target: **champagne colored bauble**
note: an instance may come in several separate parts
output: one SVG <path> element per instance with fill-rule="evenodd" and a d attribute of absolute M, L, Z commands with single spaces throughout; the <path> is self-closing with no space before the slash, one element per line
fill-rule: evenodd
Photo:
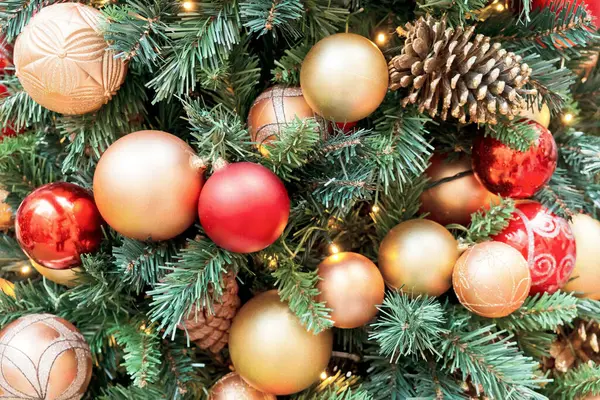
<path fill-rule="evenodd" d="M 268 155 L 268 147 L 263 146 L 277 138 L 289 122 L 294 121 L 297 117 L 301 120 L 314 117 L 314 112 L 306 102 L 302 94 L 302 89 L 298 87 L 288 87 L 277 85 L 266 90 L 258 96 L 251 108 L 248 117 L 248 128 L 252 140 L 257 146 L 262 155 Z"/>
<path fill-rule="evenodd" d="M 328 257 L 318 265 L 318 274 L 321 279 L 317 286 L 320 292 L 318 299 L 325 302 L 327 307 L 331 309 L 331 318 L 337 328 L 356 328 L 369 322 L 377 313 L 377 306 L 383 302 L 385 291 L 385 284 L 380 272 L 376 265 L 366 257 L 360 254 L 351 252 L 342 252 Z"/>
<path fill-rule="evenodd" d="M 550 124 L 551 118 L 550 109 L 544 102 L 540 108 L 537 102 L 534 102 L 528 106 L 530 107 L 525 108 L 521 111 L 519 115 L 527 120 L 531 120 L 539 124 L 545 128 L 548 128 Z"/>
<path fill-rule="evenodd" d="M 471 222 L 471 214 L 498 201 L 497 196 L 488 191 L 474 176 L 471 172 L 471 158 L 466 154 L 459 157 L 447 158 L 440 154 L 434 154 L 431 160 L 431 164 L 425 172 L 430 181 L 431 187 L 423 192 L 420 198 L 422 204 L 421 213 L 429 213 L 426 218 L 444 225 L 456 223 L 466 226 Z"/>
<path fill-rule="evenodd" d="M 558 152 L 556 143 L 550 131 L 535 122 L 529 121 L 538 132 L 538 137 L 530 148 L 523 152 L 510 148 L 498 140 L 489 136 L 480 135 L 474 141 L 472 154 L 474 171 L 476 176 L 485 187 L 491 192 L 505 197 L 520 198 L 530 198 L 549 181 L 557 166 Z"/>
<path fill-rule="evenodd" d="M 514 213 L 507 227 L 497 235 L 492 240 L 503 242 L 518 250 L 528 262 L 532 281 L 531 288 L 531 294 L 546 292 L 553 293 L 566 284 L 570 277 L 575 266 L 576 258 L 576 247 L 575 238 L 570 226 L 566 220 L 553 214 L 545 207 L 539 203 L 528 200 L 517 205 Z"/>
<path fill-rule="evenodd" d="M 29 261 L 35 270 L 47 279 L 55 283 L 69 287 L 74 287 L 77 285 L 77 281 L 76 281 L 78 274 L 84 271 L 79 267 L 68 269 L 59 270 L 47 268 L 39 264 L 32 260 Z"/>
<path fill-rule="evenodd" d="M 379 254 L 379 267 L 386 283 L 396 289 L 401 288 L 404 292 L 415 295 L 425 294 L 438 297 L 451 287 L 452 271 L 455 263 L 459 256 L 458 243 L 450 232 L 441 225 L 433 221 L 421 219 L 415 219 L 401 223 L 388 232 L 380 245 Z"/>
<path fill-rule="evenodd" d="M 234 319 L 230 332 L 229 343 L 230 357 L 237 373 L 252 386 L 264 392 L 276 395 L 288 395 L 305 389 L 317 381 L 327 366 L 332 352 L 333 336 L 331 329 L 316 335 L 306 329 L 289 309 L 288 305 L 280 300 L 277 291 L 273 290 L 257 295 L 242 307 Z"/>
<path fill-rule="evenodd" d="M 92 7 L 77 3 L 64 3 L 47 6 L 33 17 L 17 38 L 14 50 L 14 62 L 17 75 L 26 92 L 38 103 L 49 110 L 65 114 L 83 114 L 98 110 L 114 96 L 125 79 L 127 68 L 126 63 L 119 58 L 115 58 L 115 52 L 107 50 L 108 46 L 99 27 L 102 16 L 101 12 Z"/>
<path fill-rule="evenodd" d="M 15 297 L 14 284 L 6 279 L 0 278 L 0 290 L 4 293 L 12 297 Z"/>
<path fill-rule="evenodd" d="M 311 49 L 302 63 L 301 72 L 301 85 L 306 101 L 315 112 L 327 119 L 337 122 L 353 122 L 365 118 L 378 108 L 387 93 L 388 85 L 388 67 L 384 56 L 377 46 L 367 38 L 356 34 L 348 33 L 339 33 L 325 38 L 320 41 Z"/>
<path fill-rule="evenodd" d="M 56 269 L 68 269 L 81 265 L 81 254 L 94 252 L 99 248 L 102 238 L 102 219 L 91 193 L 85 189 L 72 183 L 60 182 L 45 185 L 32 192 L 24 199 L 16 213 L 15 226 L 16 237 L 22 249 L 30 258 L 47 268 Z"/>
<path fill-rule="evenodd" d="M 139 131 L 127 135 L 114 142 L 100 158 L 94 176 L 94 196 L 101 214 L 109 225 L 124 236 L 140 240 L 168 240 L 180 234 L 193 224 L 197 214 L 197 203 L 204 180 L 203 176 L 204 170 L 197 162 L 198 158 L 192 148 L 180 138 L 162 131 Z"/>
<path fill-rule="evenodd" d="M 474 246 L 461 255 L 454 268 L 452 280 L 454 290 L 461 304 L 472 312 L 481 316 L 491 318 L 497 318 L 509 315 L 523 304 L 530 290 L 531 279 L 527 262 L 519 252 L 510 246 L 499 242 L 484 242 Z"/>
<path fill-rule="evenodd" d="M 600 300 L 600 221 L 583 214 L 578 214 L 572 218 L 570 225 L 575 238 L 576 248 L 576 259 L 575 268 L 571 275 L 571 279 L 562 289 L 565 291 L 574 291 L 578 296 L 596 300 Z"/>
<path fill-rule="evenodd" d="M 0 399 L 47 400 L 63 399 L 68 400 L 77 400 L 83 396 L 91 379 L 92 361 L 89 347 L 81 333 L 68 321 L 50 314 L 32 314 L 17 319 L 0 331 L 0 366 L 2 370 L 0 381 Z"/>
<path fill-rule="evenodd" d="M 217 170 L 208 180 L 200 196 L 198 207 L 200 222 L 206 233 L 217 245 L 227 250 L 238 253 L 249 253 L 262 250 L 270 245 L 278 239 L 284 230 L 288 220 L 290 209 L 290 200 L 284 185 L 275 174 L 265 167 L 258 164 L 247 162 L 240 162 L 227 165 Z"/>
<path fill-rule="evenodd" d="M 210 390 L 208 400 L 277 400 L 275 395 L 262 392 L 252 387 L 246 382 L 236 373 L 229 373 L 217 381 Z"/>

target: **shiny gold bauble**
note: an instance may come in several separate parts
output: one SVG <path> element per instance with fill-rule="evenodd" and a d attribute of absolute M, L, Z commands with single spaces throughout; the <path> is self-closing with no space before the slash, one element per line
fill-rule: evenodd
<path fill-rule="evenodd" d="M 379 267 L 386 283 L 390 286 L 412 295 L 424 294 L 438 296 L 447 291 L 451 285 L 452 271 L 455 263 L 459 256 L 458 243 L 449 231 L 439 224 L 429 220 L 415 219 L 401 223 L 388 232 L 380 245 L 379 254 Z"/>
<path fill-rule="evenodd" d="M 302 89 L 298 87 L 288 87 L 277 85 L 266 90 L 257 97 L 250 110 L 248 117 L 248 129 L 251 136 L 251 140 L 256 144 L 260 152 L 264 155 L 268 155 L 268 150 L 264 145 L 275 139 L 280 134 L 287 124 L 297 118 L 302 119 L 310 118 L 314 117 L 314 112 L 306 102 L 302 94 Z"/>
<path fill-rule="evenodd" d="M 331 309 L 331 318 L 334 322 L 334 326 L 341 328 L 355 328 L 363 325 L 370 321 L 377 313 L 377 306 L 383 302 L 385 291 L 385 284 L 380 272 L 376 265 L 366 257 L 360 254 L 351 252 L 342 252 L 328 257 L 318 265 L 318 274 L 321 279 L 317 285 L 320 292 L 318 299 L 325 302 L 327 307 Z"/>
<path fill-rule="evenodd" d="M 596 300 L 600 300 L 600 221 L 583 214 L 578 214 L 572 218 L 570 224 L 575 237 L 576 249 L 576 264 L 571 276 L 571 280 L 562 288 L 565 291 L 574 291 L 578 296 Z"/>
<path fill-rule="evenodd" d="M 461 304 L 472 312 L 481 316 L 491 318 L 497 318 L 507 316 L 520 307 L 528 295 L 531 284 L 531 279 L 528 264 L 519 251 L 504 243 L 498 242 L 482 242 L 464 252 L 456 263 L 453 274 L 453 288 Z"/>
<path fill-rule="evenodd" d="M 527 107 L 522 110 L 519 115 L 524 118 L 530 120 L 534 121 L 546 128 L 550 126 L 551 116 L 550 111 L 547 104 L 543 103 L 541 108 L 539 107 L 537 102 L 533 102 L 530 107 Z"/>
<path fill-rule="evenodd" d="M 498 197 L 489 191 L 479 182 L 471 171 L 471 160 L 469 156 L 464 154 L 459 157 L 448 158 L 440 154 L 434 154 L 431 160 L 431 164 L 425 173 L 430 180 L 431 187 L 423 192 L 420 198 L 422 204 L 421 213 L 428 213 L 427 218 L 444 225 L 455 223 L 467 226 L 471 220 L 471 214 L 498 201 Z"/>
<path fill-rule="evenodd" d="M 172 238 L 183 232 L 196 220 L 199 195 L 204 181 L 203 174 L 204 170 L 197 164 L 198 158 L 191 147 L 187 143 L 175 136 L 161 131 L 139 131 L 127 135 L 114 142 L 101 157 L 95 171 L 93 186 L 96 204 L 102 216 L 111 227 L 125 236 L 140 240 L 164 240 Z"/>
<path fill-rule="evenodd" d="M 62 3 L 45 7 L 33 17 L 17 38 L 14 49 L 14 62 L 18 78 L 25 90 L 37 103 L 50 110 L 65 114 L 83 114 L 97 110 L 105 104 L 115 95 L 125 78 L 127 67 L 125 62 L 119 58 L 115 58 L 115 52 L 107 50 L 108 46 L 99 27 L 102 13 L 93 7 L 77 3 Z"/>
<path fill-rule="evenodd" d="M 378 108 L 385 96 L 388 88 L 388 67 L 384 56 L 377 46 L 367 38 L 356 34 L 348 33 L 340 33 L 326 37 L 313 46 L 302 63 L 301 72 L 301 84 L 304 96 L 310 107 L 324 118 L 338 122 L 354 122 L 365 118 Z"/>
<path fill-rule="evenodd" d="M 330 329 L 316 335 L 306 329 L 289 309 L 288 305 L 280 300 L 277 291 L 273 290 L 255 296 L 239 310 L 232 323 L 229 339 L 230 357 L 237 373 L 252 386 L 264 392 L 279 395 L 288 395 L 305 389 L 318 380 L 320 375 L 327 366 L 332 352 L 333 335 Z"/>
<path fill-rule="evenodd" d="M 91 379 L 92 361 L 89 347 L 81 333 L 68 321 L 50 314 L 32 314 L 20 318 L 9 324 L 0 331 L 0 366 L 2 370 L 2 378 L 0 382 L 0 399 L 48 400 L 55 399 L 80 399 L 85 392 Z"/>
<path fill-rule="evenodd" d="M 12 209 L 9 205 L 5 202 L 9 194 L 10 193 L 5 190 L 0 189 L 0 230 L 6 230 L 10 229 L 14 227 L 14 217 Z"/>
<path fill-rule="evenodd" d="M 6 279 L 0 278 L 0 290 L 4 293 L 12 297 L 15 297 L 14 286 L 14 284 Z"/>
<path fill-rule="evenodd" d="M 63 285 L 69 287 L 73 287 L 77 285 L 77 280 L 78 273 L 84 271 L 78 267 L 77 268 L 65 269 L 60 270 L 47 268 L 41 265 L 30 259 L 29 261 L 36 271 L 49 280 L 55 283 Z"/>
<path fill-rule="evenodd" d="M 210 390 L 208 400 L 276 400 L 276 396 L 274 395 L 262 392 L 252 387 L 246 382 L 236 373 L 229 373 L 217 381 Z"/>

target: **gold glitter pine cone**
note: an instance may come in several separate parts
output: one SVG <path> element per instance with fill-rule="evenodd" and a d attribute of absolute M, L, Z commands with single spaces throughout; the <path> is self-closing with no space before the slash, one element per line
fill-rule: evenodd
<path fill-rule="evenodd" d="M 217 353 L 227 345 L 231 323 L 241 304 L 238 294 L 238 286 L 235 275 L 231 272 L 229 272 L 223 276 L 223 294 L 221 298 L 214 301 L 210 308 L 199 309 L 194 306 L 187 319 L 178 328 L 187 330 L 190 340 L 203 350 L 209 349 L 212 353 Z"/>
<path fill-rule="evenodd" d="M 474 35 L 475 26 L 466 27 L 448 28 L 445 19 L 438 20 L 428 16 L 407 24 L 405 32 L 406 40 L 400 55 L 395 56 L 389 63 L 390 89 L 409 88 L 409 95 L 402 100 L 403 107 L 409 104 L 418 104 L 420 112 L 427 112 L 433 117 L 440 115 L 442 120 L 447 120 L 448 113 L 466 124 L 468 113 L 470 122 L 496 124 L 498 113 L 512 119 L 526 106 L 523 95 L 536 94 L 536 90 L 527 90 L 523 88 L 529 80 L 532 70 L 519 56 L 502 48 L 500 43 L 491 43 L 491 38 L 480 34 Z"/>

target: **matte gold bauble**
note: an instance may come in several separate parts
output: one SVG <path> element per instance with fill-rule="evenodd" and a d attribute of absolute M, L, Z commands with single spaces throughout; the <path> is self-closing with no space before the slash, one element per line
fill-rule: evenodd
<path fill-rule="evenodd" d="M 421 213 L 429 213 L 427 218 L 444 225 L 455 223 L 467 226 L 471 220 L 471 214 L 498 201 L 498 197 L 489 191 L 479 182 L 471 172 L 471 160 L 469 156 L 464 154 L 459 157 L 448 158 L 440 154 L 434 154 L 431 160 L 431 164 L 425 173 L 430 179 L 431 187 L 423 192 L 420 198 L 422 204 Z"/>
<path fill-rule="evenodd" d="M 125 62 L 119 58 L 115 58 L 115 52 L 107 50 L 108 46 L 99 27 L 102 16 L 101 12 L 92 7 L 77 3 L 62 3 L 45 7 L 33 17 L 17 38 L 14 49 L 14 62 L 17 75 L 26 92 L 38 103 L 49 110 L 65 114 L 83 114 L 97 110 L 114 96 L 125 79 L 127 67 Z"/>
<path fill-rule="evenodd" d="M 537 102 L 533 102 L 531 105 L 525 108 L 520 112 L 520 116 L 526 118 L 524 119 L 532 120 L 548 129 L 551 119 L 550 111 L 547 104 L 543 103 L 540 109 Z"/>
<path fill-rule="evenodd" d="M 484 242 L 474 246 L 461 255 L 454 268 L 453 277 L 453 288 L 461 304 L 472 312 L 481 316 L 491 318 L 497 318 L 509 315 L 523 304 L 530 290 L 531 280 L 528 264 L 520 252 L 509 245 L 499 242 Z"/>
<path fill-rule="evenodd" d="M 6 279 L 0 278 L 0 290 L 4 293 L 12 297 L 15 297 L 14 286 L 14 284 Z"/>
<path fill-rule="evenodd" d="M 314 117 L 314 112 L 306 102 L 302 94 L 302 89 L 298 87 L 288 87 L 277 85 L 266 90 L 258 96 L 251 108 L 248 117 L 248 129 L 251 136 L 251 140 L 256 144 L 261 154 L 268 155 L 268 150 L 264 145 L 275 139 L 280 134 L 287 124 L 297 118 L 302 119 L 310 118 Z"/>
<path fill-rule="evenodd" d="M 0 368 L 2 368 L 2 378 L 0 382 L 0 399 L 47 400 L 55 399 L 76 400 L 83 396 L 91 380 L 92 364 L 90 349 L 83 336 L 70 322 L 50 314 L 31 314 L 15 320 L 0 331 Z"/>
<path fill-rule="evenodd" d="M 570 224 L 575 237 L 576 251 L 576 259 L 575 268 L 572 273 L 571 279 L 563 288 L 564 291 L 574 291 L 578 296 L 596 300 L 600 300 L 600 221 L 583 214 L 578 214 L 572 218 Z"/>
<path fill-rule="evenodd" d="M 316 335 L 306 330 L 295 315 L 290 311 L 288 305 L 280 300 L 277 291 L 273 290 L 258 295 L 253 298 L 240 309 L 232 324 L 229 339 L 230 357 L 237 373 L 252 386 L 264 392 L 279 395 L 288 395 L 305 389 L 318 380 L 320 375 L 327 366 L 332 352 L 333 335 L 330 329 Z"/>
<path fill-rule="evenodd" d="M 386 283 L 396 289 L 401 288 L 404 292 L 414 295 L 426 294 L 433 296 L 439 296 L 448 290 L 451 285 L 452 271 L 455 263 L 459 256 L 458 244 L 450 232 L 441 225 L 433 221 L 421 219 L 415 219 L 401 223 L 388 232 L 380 246 L 379 253 L 379 267 Z"/>
<path fill-rule="evenodd" d="M 318 299 L 325 302 L 327 307 L 331 309 L 331 318 L 334 322 L 334 326 L 341 328 L 355 328 L 363 325 L 370 321 L 377 313 L 377 306 L 383 302 L 385 291 L 385 285 L 379 269 L 373 262 L 363 255 L 351 252 L 342 252 L 328 257 L 318 265 L 318 274 L 321 279 L 317 285 L 320 292 Z"/>
<path fill-rule="evenodd" d="M 204 170 L 197 163 L 198 157 L 187 143 L 175 136 L 161 131 L 139 131 L 127 135 L 114 142 L 101 157 L 95 171 L 93 186 L 96 204 L 102 216 L 109 225 L 124 236 L 140 240 L 166 240 L 181 234 L 196 220 L 199 195 L 204 181 L 203 174 Z"/>
<path fill-rule="evenodd" d="M 377 46 L 367 38 L 356 34 L 348 33 L 339 33 L 325 38 L 320 41 L 311 49 L 302 63 L 301 72 L 301 84 L 304 96 L 307 102 L 313 110 L 325 118 L 337 122 L 354 122 L 365 118 L 378 108 L 387 93 L 388 85 L 388 67 L 384 56 Z"/>
<path fill-rule="evenodd" d="M 31 264 L 35 270 L 47 279 L 55 283 L 69 287 L 73 287 L 77 285 L 76 279 L 79 273 L 83 271 L 80 267 L 73 268 L 60 270 L 47 268 L 41 265 L 30 259 Z"/>
<path fill-rule="evenodd" d="M 229 373 L 217 381 L 210 390 L 208 400 L 276 400 L 276 396 L 274 395 L 262 392 L 252 387 L 246 382 L 236 373 Z"/>

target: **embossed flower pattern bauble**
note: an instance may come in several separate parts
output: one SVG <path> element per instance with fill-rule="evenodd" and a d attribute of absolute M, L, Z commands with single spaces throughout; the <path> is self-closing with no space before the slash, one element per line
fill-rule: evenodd
<path fill-rule="evenodd" d="M 32 18 L 16 41 L 14 52 L 14 62 L 17 75 L 26 92 L 38 103 L 47 109 L 65 114 L 83 114 L 97 110 L 114 96 L 124 80 L 127 68 L 125 62 L 115 57 L 114 52 L 107 50 L 107 45 L 98 27 L 101 17 L 101 12 L 92 7 L 76 3 L 64 3 L 47 6 Z"/>
<path fill-rule="evenodd" d="M 499 234 L 495 236 L 494 240 L 506 243 L 519 250 L 528 263 L 532 279 L 531 294 L 543 292 L 554 293 L 567 283 L 575 266 L 576 256 L 576 249 L 575 238 L 571 228 L 566 220 L 553 214 L 549 210 L 539 203 L 531 201 L 518 204 L 509 225 Z"/>
<path fill-rule="evenodd" d="M 83 396 L 91 380 L 92 364 L 90 349 L 83 336 L 70 322 L 50 314 L 32 314 L 20 318 L 5 327 L 0 333 L 0 399 L 47 400 L 78 400 Z"/>

